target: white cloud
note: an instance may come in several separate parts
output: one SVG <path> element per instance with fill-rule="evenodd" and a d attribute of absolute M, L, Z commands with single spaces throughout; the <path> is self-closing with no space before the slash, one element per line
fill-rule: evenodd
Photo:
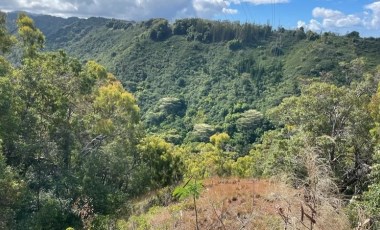
<path fill-rule="evenodd" d="M 286 3 L 290 0 L 0 0 L 0 9 L 6 11 L 19 10 L 28 11 L 34 13 L 39 13 L 63 16 L 76 16 L 83 17 L 98 16 L 138 20 L 159 17 L 163 17 L 168 19 L 172 19 L 182 17 L 199 17 L 212 18 L 216 15 L 221 14 L 235 14 L 239 11 L 231 6 L 244 3 L 256 5 L 278 3 Z"/>
<path fill-rule="evenodd" d="M 371 4 L 365 6 L 365 9 L 372 11 L 372 14 L 367 12 L 367 20 L 365 21 L 365 25 L 370 28 L 376 29 L 380 29 L 380 1 L 378 1 Z"/>
<path fill-rule="evenodd" d="M 227 9 L 225 10 L 231 9 L 227 7 L 229 7 L 230 3 L 229 1 L 217 0 L 193 0 L 193 6 L 198 16 L 205 17 L 212 15 L 219 14 L 217 13 L 223 12 L 223 9 Z"/>
<path fill-rule="evenodd" d="M 331 18 L 342 17 L 343 15 L 343 13 L 339 11 L 335 10 L 328 9 L 320 7 L 317 7 L 313 9 L 312 13 L 313 17 L 320 18 Z"/>
<path fill-rule="evenodd" d="M 334 23 L 331 25 L 338 27 L 349 27 L 354 26 L 361 25 L 362 21 L 361 18 L 358 17 L 354 15 L 347 15 L 347 16 L 340 18 Z"/>
<path fill-rule="evenodd" d="M 349 27 L 356 26 L 362 24 L 362 19 L 359 17 L 355 15 L 349 14 L 351 15 L 346 15 L 343 13 L 337 10 L 328 9 L 320 7 L 317 7 L 313 9 L 312 14 L 314 18 L 321 18 L 322 20 L 322 27 L 326 29 L 340 28 L 345 27 Z M 315 20 L 310 22 L 310 27 L 314 27 L 318 24 Z"/>
<path fill-rule="evenodd" d="M 155 17 L 164 17 L 170 19 L 177 17 L 177 15 L 196 15 L 191 1 L 187 0 L 5 0 L 7 1 L 0 0 L 0 9 L 9 11 L 12 10 L 19 10 L 28 11 L 34 13 L 39 13 L 57 15 L 85 17 L 96 16 L 130 19 L 137 20 Z"/>
<path fill-rule="evenodd" d="M 297 25 L 297 29 L 298 28 L 302 27 L 307 30 L 311 30 L 317 32 L 321 32 L 323 27 L 323 25 L 318 21 L 314 19 L 311 19 L 309 23 L 307 24 L 303 21 L 298 21 Z"/>
<path fill-rule="evenodd" d="M 235 9 L 223 8 L 222 11 L 223 13 L 228 14 L 237 14 L 238 12 L 239 11 Z"/>
<path fill-rule="evenodd" d="M 380 29 L 380 2 L 378 0 L 370 4 L 363 6 L 364 11 L 353 14 L 346 14 L 343 12 L 337 10 L 324 8 L 322 7 L 317 7 L 312 10 L 312 14 L 313 18 L 307 23 L 303 21 L 298 21 L 297 26 L 299 27 L 303 27 L 308 30 L 319 32 L 324 31 L 330 31 L 344 33 L 351 30 L 357 30 L 365 32 L 372 30 L 376 30 Z"/>
<path fill-rule="evenodd" d="M 20 0 L 19 3 L 21 5 L 29 9 L 37 8 L 46 9 L 50 8 L 57 9 L 61 11 L 77 10 L 77 8 L 73 3 L 67 2 L 61 2 L 58 0 L 40 0 L 38 1 L 34 0 L 30 1 L 24 0 Z"/>
<path fill-rule="evenodd" d="M 272 4 L 287 3 L 290 1 L 288 0 L 233 0 L 230 2 L 233 2 L 235 4 L 239 4 L 243 2 L 250 3 L 256 5 Z"/>
<path fill-rule="evenodd" d="M 297 22 L 297 28 L 300 28 L 301 27 L 305 28 L 306 25 L 307 27 L 307 25 L 304 21 L 300 20 Z"/>

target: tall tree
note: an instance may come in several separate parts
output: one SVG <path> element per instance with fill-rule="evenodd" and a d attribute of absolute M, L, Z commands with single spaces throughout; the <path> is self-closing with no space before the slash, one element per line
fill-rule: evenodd
<path fill-rule="evenodd" d="M 18 32 L 19 35 L 21 39 L 23 47 L 24 47 L 24 55 L 32 57 L 36 54 L 39 49 L 43 48 L 44 42 L 45 42 L 45 38 L 43 34 L 35 25 L 33 20 L 24 13 L 20 13 L 20 14 L 17 20 Z"/>
<path fill-rule="evenodd" d="M 370 140 L 370 134 L 369 130 L 372 125 L 372 120 L 367 109 L 367 105 L 369 101 L 372 90 L 364 83 L 358 84 L 352 84 L 351 88 L 345 87 L 339 87 L 325 83 L 314 83 L 304 89 L 299 97 L 294 97 L 287 98 L 277 107 L 271 111 L 271 117 L 285 126 L 285 130 L 291 135 L 302 133 L 309 137 L 310 144 L 322 150 L 320 153 L 322 157 L 327 159 L 337 176 L 342 177 L 344 187 L 352 189 L 352 192 L 360 192 L 364 188 L 360 184 L 365 181 L 365 177 L 368 172 L 368 165 L 371 163 L 373 144 Z M 359 171 L 364 171 L 361 175 L 356 174 Z"/>
<path fill-rule="evenodd" d="M 0 96 L 0 106 L 5 109 L 0 111 L 0 138 L 4 138 L 4 149 L 8 163 L 17 168 L 27 184 L 31 195 L 31 205 L 27 205 L 20 211 L 30 217 L 23 220 L 34 228 L 55 228 L 59 221 L 66 219 L 68 223 L 77 219 L 71 217 L 73 213 L 71 207 L 77 200 L 88 200 L 98 213 L 112 213 L 131 190 L 129 185 L 131 174 L 138 164 L 137 145 L 140 137 L 139 118 L 139 109 L 133 96 L 124 90 L 121 84 L 100 65 L 90 60 L 84 67 L 76 60 L 68 57 L 64 52 L 46 53 L 38 51 L 43 45 L 44 38 L 31 19 L 22 13 L 18 18 L 19 35 L 22 40 L 25 51 L 20 67 L 14 69 L 5 62 L 3 70 L 6 75 L 1 80 L 0 90 L 5 93 Z M 48 209 L 52 210 L 49 215 Z M 47 221 L 52 223 L 46 225 Z"/>
<path fill-rule="evenodd" d="M 0 147 L 0 229 L 11 229 L 14 225 L 15 214 L 17 209 L 20 204 L 21 199 L 24 191 L 25 191 L 25 185 L 22 180 L 18 179 L 16 174 L 12 168 L 6 165 L 5 158 L 1 150 L 1 145 Z M 0 143 L 1 144 L 1 138 Z"/>
<path fill-rule="evenodd" d="M 9 51 L 12 46 L 16 41 L 15 37 L 11 36 L 8 32 L 6 28 L 6 14 L 0 11 L 0 54 L 3 54 L 9 52 Z"/>

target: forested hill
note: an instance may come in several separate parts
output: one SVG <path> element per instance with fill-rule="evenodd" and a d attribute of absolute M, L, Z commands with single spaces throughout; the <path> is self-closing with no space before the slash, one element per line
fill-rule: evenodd
<path fill-rule="evenodd" d="M 318 34 L 301 29 L 289 30 L 269 26 L 197 19 L 183 19 L 170 23 L 163 19 L 135 22 L 98 18 L 82 19 L 32 15 L 33 19 L 24 14 L 5 14 L 0 12 L 0 229 L 178 229 L 180 225 L 187 229 L 227 229 L 231 226 L 254 227 L 260 229 L 279 229 L 291 226 L 302 229 L 346 229 L 380 229 L 380 38 L 361 38 L 356 31 L 340 37 L 331 33 Z"/>
<path fill-rule="evenodd" d="M 341 36 L 330 33 L 318 34 L 300 29 L 296 30 L 286 30 L 282 28 L 272 28 L 267 25 L 244 24 L 196 19 L 182 19 L 171 24 L 163 19 L 154 19 L 143 22 L 134 22 L 111 19 L 97 18 L 82 19 L 76 18 L 63 19 L 58 17 L 39 15 L 30 15 L 46 37 L 46 49 L 51 50 L 63 49 L 80 60 L 96 60 L 121 80 L 126 89 L 136 96 L 149 131 L 161 133 L 168 140 L 175 143 L 197 140 L 207 140 L 213 132 L 227 132 L 233 137 L 242 133 L 238 120 L 254 116 L 248 112 L 253 109 L 264 113 L 267 109 L 277 105 L 286 97 L 299 94 L 302 86 L 318 79 L 340 85 L 348 85 L 353 80 L 341 73 L 345 72 L 349 63 L 358 58 L 364 57 L 364 71 L 372 71 L 380 62 L 380 38 L 360 38 L 358 33 L 354 32 Z M 9 13 L 8 18 L 8 27 L 15 28 L 16 13 Z M 262 134 L 262 130 L 246 137 L 246 143 L 253 141 Z M 270 129 L 270 124 L 265 124 L 262 129 Z"/>

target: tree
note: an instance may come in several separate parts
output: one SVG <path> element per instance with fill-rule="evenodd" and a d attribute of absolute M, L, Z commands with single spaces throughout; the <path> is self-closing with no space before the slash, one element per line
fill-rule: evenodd
<path fill-rule="evenodd" d="M 42 32 L 35 26 L 34 21 L 30 18 L 24 13 L 20 13 L 20 14 L 17 20 L 18 32 L 19 35 L 21 39 L 23 47 L 24 47 L 24 55 L 27 56 L 32 57 L 36 55 L 37 51 L 43 47 L 45 40 L 45 38 Z"/>
<path fill-rule="evenodd" d="M 171 184 L 176 176 L 180 177 L 179 166 L 179 158 L 173 154 L 170 145 L 166 143 L 162 144 L 161 140 L 151 139 L 138 147 L 143 134 L 140 122 L 140 113 L 135 98 L 125 90 L 119 81 L 102 66 L 91 60 L 82 66 L 78 61 L 67 56 L 63 51 L 55 52 L 40 52 L 44 39 L 42 34 L 35 26 L 33 21 L 22 13 L 18 18 L 19 37 L 25 50 L 19 66 L 14 67 L 4 58 L 0 56 L 0 139 L 5 140 L 2 144 L 5 158 L 0 157 L 0 184 L 6 186 L 4 190 L 0 189 L 0 194 L 4 200 L 4 222 L 16 215 L 17 228 L 54 229 L 59 225 L 81 227 L 80 220 L 83 226 L 88 226 L 95 215 L 110 215 L 129 198 L 147 191 L 143 178 L 158 179 L 153 175 L 158 175 L 162 180 L 154 184 L 150 181 L 152 187 Z M 16 196 L 17 179 L 10 173 L 12 168 L 16 169 L 24 180 L 28 196 L 21 206 L 14 209 L 13 202 L 19 200 Z M 156 169 L 156 174 L 151 174 L 146 168 Z M 15 191 L 14 196 L 10 195 L 9 191 Z"/>
<path fill-rule="evenodd" d="M 0 147 L 0 229 L 12 229 L 14 226 L 15 212 L 16 214 L 17 209 L 21 202 L 20 202 L 23 197 L 25 189 L 25 185 L 22 180 L 17 179 L 17 175 L 12 168 L 6 165 L 5 158 L 1 150 L 1 145 Z M 1 144 L 1 138 L 0 140 L 0 145 Z"/>
<path fill-rule="evenodd" d="M 6 28 L 6 14 L 0 11 L 0 54 L 3 54 L 9 52 L 11 47 L 15 44 L 16 40 L 15 37 L 11 36 L 8 32 Z"/>
<path fill-rule="evenodd" d="M 273 119 L 280 122 L 291 137 L 294 135 L 307 135 L 309 139 L 309 145 L 320 149 L 321 158 L 326 158 L 335 173 L 335 175 L 341 179 L 341 184 L 342 190 L 347 194 L 354 194 L 361 193 L 367 184 L 367 176 L 372 158 L 373 144 L 371 139 L 369 130 L 373 123 L 368 111 L 367 106 L 371 94 L 373 90 L 371 86 L 373 78 L 370 76 L 360 83 L 353 82 L 350 87 L 339 87 L 325 83 L 314 83 L 303 89 L 301 96 L 287 98 L 277 107 L 270 111 L 270 115 Z"/>
<path fill-rule="evenodd" d="M 139 172 L 140 157 L 137 150 L 137 145 L 141 134 L 141 130 L 139 124 L 139 109 L 134 98 L 130 93 L 125 91 L 120 83 L 112 77 L 95 90 L 91 96 L 87 98 L 86 105 L 84 105 L 82 117 L 84 133 L 82 141 L 84 147 L 80 153 L 78 153 L 75 168 L 77 171 L 83 187 L 81 192 L 83 196 L 87 196 L 92 199 L 95 211 L 104 214 L 112 213 L 133 190 L 132 182 L 134 178 L 133 175 Z"/>
<path fill-rule="evenodd" d="M 356 204 L 364 210 L 366 215 L 371 221 L 374 225 L 373 228 L 379 228 L 380 214 L 379 216 L 380 210 L 380 153 L 379 149 L 380 139 L 380 122 L 380 86 L 378 86 L 377 92 L 373 96 L 369 104 L 369 108 L 371 115 L 375 122 L 374 127 L 371 131 L 372 136 L 376 144 L 374 157 L 374 161 L 371 167 L 370 181 L 370 185 L 368 186 L 368 190 L 364 192 L 362 197 L 353 204 L 354 208 L 357 209 Z M 378 67 L 375 74 L 377 77 L 380 76 L 380 67 Z"/>
<path fill-rule="evenodd" d="M 262 129 L 266 129 L 267 124 L 265 124 L 265 122 L 263 114 L 257 110 L 251 109 L 252 110 L 248 110 L 241 114 L 241 117 L 236 121 L 236 125 L 238 132 L 242 133 L 244 138 L 245 144 L 254 142 L 257 138 L 261 136 L 264 130 Z"/>
<path fill-rule="evenodd" d="M 33 57 L 24 57 L 21 67 L 16 69 L 8 79 L 13 83 L 14 87 L 11 99 L 13 111 L 7 118 L 12 126 L 6 128 L 11 136 L 4 141 L 4 148 L 8 163 L 18 169 L 28 186 L 30 195 L 28 204 L 20 212 L 29 216 L 18 222 L 37 227 L 44 225 L 43 219 L 49 219 L 48 214 L 54 219 L 53 215 L 66 220 L 69 224 L 77 221 L 70 209 L 70 200 L 74 199 L 77 194 L 79 185 L 75 175 L 75 167 L 77 154 L 81 148 L 81 141 L 86 138 L 80 135 L 83 131 L 82 121 L 84 117 L 82 110 L 92 92 L 85 93 L 81 92 L 81 79 L 87 75 L 85 68 L 78 68 L 77 61 L 68 57 L 62 52 L 56 53 L 38 53 Z M 57 210 L 49 213 L 48 209 Z"/>
<path fill-rule="evenodd" d="M 152 28 L 150 29 L 150 33 L 149 35 L 152 40 L 156 41 L 160 41 L 164 40 L 169 37 L 172 33 L 171 27 L 169 25 L 168 21 L 165 19 L 155 19 Z"/>
<path fill-rule="evenodd" d="M 139 145 L 139 151 L 141 155 L 142 160 L 146 166 L 149 173 L 150 181 L 144 186 L 152 185 L 153 188 L 157 188 L 167 186 L 179 182 L 182 178 L 182 163 L 180 157 L 174 153 L 174 146 L 166 142 L 162 139 L 157 137 L 146 137 Z"/>
<path fill-rule="evenodd" d="M 188 177 L 192 177 L 201 179 L 214 176 L 231 176 L 231 166 L 233 162 L 236 157 L 236 152 L 231 151 L 232 149 L 228 144 L 230 140 L 229 134 L 225 133 L 218 133 L 210 137 L 210 143 L 189 143 L 182 148 L 178 148 L 176 151 L 180 152 L 180 155 L 185 166 L 184 175 Z"/>
<path fill-rule="evenodd" d="M 217 149 L 221 150 L 225 150 L 225 148 L 227 144 L 230 139 L 230 136 L 226 133 L 219 133 L 215 134 L 210 137 L 210 141 Z"/>
<path fill-rule="evenodd" d="M 173 193 L 173 196 L 177 197 L 181 199 L 184 199 L 190 196 L 192 196 L 193 200 L 194 210 L 195 215 L 196 229 L 199 230 L 198 217 L 198 212 L 196 204 L 196 199 L 198 199 L 200 195 L 201 191 L 203 187 L 201 183 L 197 182 L 197 181 L 195 178 L 192 184 L 191 180 L 192 182 L 192 178 L 190 178 L 184 186 L 176 188 Z"/>
<path fill-rule="evenodd" d="M 20 118 L 17 116 L 18 112 L 18 107 L 20 103 L 20 99 L 17 94 L 17 87 L 11 79 L 12 73 L 13 71 L 9 63 L 5 60 L 1 60 L 2 58 L 0 55 L 0 62 L 5 61 L 2 63 L 0 63 L 0 70 L 3 66 L 2 73 L 0 76 L 0 133 L 0 137 L 3 141 L 4 153 L 7 157 L 9 155 L 12 147 L 11 143 L 17 136 L 17 130 L 20 123 Z"/>
<path fill-rule="evenodd" d="M 196 142 L 205 142 L 209 141 L 210 136 L 212 136 L 215 132 L 215 128 L 212 126 L 208 124 L 195 124 L 193 128 L 193 131 L 188 134 L 188 137 L 191 141 Z"/>
<path fill-rule="evenodd" d="M 371 142 L 366 141 L 370 138 L 368 130 L 371 125 L 371 120 L 365 106 L 369 100 L 368 91 L 359 85 L 353 85 L 353 89 L 343 87 L 339 87 L 325 83 L 314 83 L 303 90 L 300 97 L 293 97 L 287 98 L 276 108 L 271 111 L 272 118 L 278 121 L 288 129 L 299 130 L 299 131 L 312 133 L 315 143 L 323 149 L 323 152 L 336 172 L 344 173 L 347 167 L 355 167 L 369 160 L 368 150 L 372 148 Z"/>
<path fill-rule="evenodd" d="M 371 184 L 369 185 L 368 190 L 363 193 L 362 199 L 363 199 L 361 203 L 364 205 L 364 210 L 366 210 L 367 215 L 370 217 L 375 224 L 376 227 L 379 227 L 380 215 L 380 165 L 379 161 L 380 156 L 379 152 L 376 152 L 375 157 L 375 161 L 373 165 L 372 166 L 372 170 L 370 176 L 371 180 Z"/>

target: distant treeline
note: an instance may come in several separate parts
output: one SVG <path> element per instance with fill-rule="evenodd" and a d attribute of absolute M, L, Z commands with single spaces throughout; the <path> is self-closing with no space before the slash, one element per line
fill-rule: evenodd
<path fill-rule="evenodd" d="M 219 21 L 213 21 L 195 18 L 183 19 L 176 20 L 174 24 L 170 25 L 166 19 L 151 19 L 141 24 L 151 29 L 150 30 L 149 35 L 151 39 L 158 41 L 166 39 L 173 35 L 183 35 L 187 36 L 187 40 L 192 41 L 194 40 L 207 43 L 237 40 L 243 43 L 249 43 L 256 42 L 267 39 L 272 33 L 272 27 L 269 25 L 259 25 L 248 23 L 240 24 L 239 22 Z"/>

